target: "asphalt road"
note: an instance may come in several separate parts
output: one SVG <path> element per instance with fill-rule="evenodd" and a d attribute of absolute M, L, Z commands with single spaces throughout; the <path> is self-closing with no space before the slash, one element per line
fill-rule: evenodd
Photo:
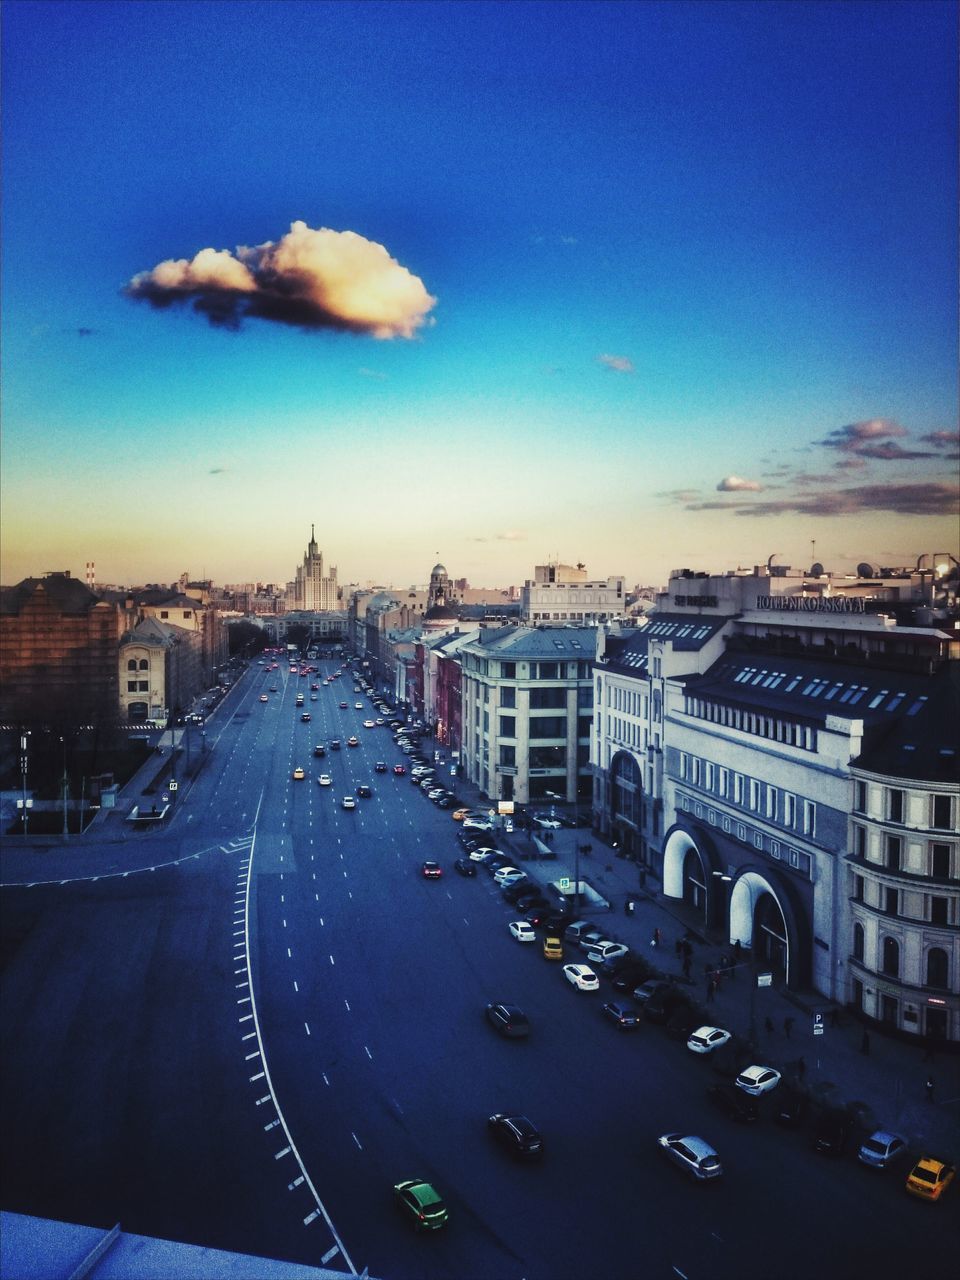
<path fill-rule="evenodd" d="M 624 1035 L 600 1017 L 603 994 L 577 993 L 535 945 L 518 945 L 507 932 L 511 914 L 486 873 L 464 880 L 453 871 L 456 824 L 404 778 L 374 773 L 374 762 L 401 760 L 387 729 L 361 727 L 374 712 L 346 674 L 310 698 L 309 680 L 255 668 L 245 680 L 207 766 L 168 830 L 150 837 L 160 869 L 120 878 L 4 891 L 3 1024 L 9 1048 L 0 1067 L 6 1164 L 4 1207 L 309 1262 L 398 1279 L 517 1280 L 590 1275 L 710 1278 L 847 1277 L 881 1250 L 884 1276 L 956 1258 L 956 1188 L 942 1206 L 921 1205 L 903 1194 L 901 1173 L 873 1174 L 849 1158 L 825 1159 L 766 1117 L 746 1129 L 714 1111 L 704 1097 L 711 1067 L 652 1025 Z M 391 1207 L 391 1184 L 411 1176 L 432 1180 L 450 1204 L 450 1223 L 441 1233 L 417 1237 Z M 715 1185 L 695 1186 L 662 1159 L 655 1138 L 670 1129 L 702 1134 L 719 1150 L 726 1173 Z M 519 1166 L 489 1141 L 486 1116 L 511 1109 L 527 1114 L 545 1135 L 545 1157 L 537 1166 Z M 482 1018 L 488 1000 L 520 1003 L 533 1022 L 529 1041 L 503 1041 Z M 364 781 L 375 793 L 346 812 L 339 802 Z M 444 864 L 444 878 L 426 882 L 419 869 L 427 857 Z M 344 748 L 314 761 L 313 744 L 336 737 Z M 307 694 L 308 725 L 293 704 L 298 690 Z"/>

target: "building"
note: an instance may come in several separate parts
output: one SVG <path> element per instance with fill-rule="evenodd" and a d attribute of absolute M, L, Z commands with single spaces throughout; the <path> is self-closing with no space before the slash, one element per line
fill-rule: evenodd
<path fill-rule="evenodd" d="M 592 664 L 597 634 L 589 627 L 481 628 L 477 637 L 462 646 L 462 763 L 466 776 L 493 800 L 512 800 L 521 803 L 556 797 L 572 802 L 589 801 L 591 772 L 589 758 L 593 695 Z"/>
<path fill-rule="evenodd" d="M 323 559 L 315 540 L 313 524 L 311 526 L 311 536 L 301 565 L 297 567 L 294 581 L 291 608 L 296 611 L 317 612 L 336 610 L 338 606 L 337 571 L 335 566 L 331 566 L 329 574 L 324 574 Z"/>
<path fill-rule="evenodd" d="M 167 723 L 169 717 L 181 715 L 199 694 L 210 686 L 206 678 L 201 634 L 161 621 L 154 617 L 147 617 L 122 636 L 119 648 L 120 717 L 133 722 L 149 722 L 162 725 Z"/>
<path fill-rule="evenodd" d="M 604 580 L 589 581 L 583 564 L 572 566 L 552 562 L 545 565 L 536 566 L 534 579 L 526 581 L 521 594 L 521 620 L 525 625 L 552 624 L 595 625 L 625 618 L 627 610 L 623 576 L 612 576 Z"/>

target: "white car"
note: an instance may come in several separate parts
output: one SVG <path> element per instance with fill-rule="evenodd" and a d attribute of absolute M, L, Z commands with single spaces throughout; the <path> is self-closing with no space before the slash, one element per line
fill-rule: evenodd
<path fill-rule="evenodd" d="M 509 924 L 509 928 L 510 932 L 517 941 L 523 943 L 533 943 L 537 940 L 535 931 L 531 925 L 525 921 L 514 921 Z"/>
<path fill-rule="evenodd" d="M 364 727 L 368 729 L 375 727 L 375 720 L 369 719 L 364 721 Z"/>
<path fill-rule="evenodd" d="M 353 796 L 344 796 L 341 802 L 341 807 L 345 810 L 352 810 L 356 808 L 356 801 Z"/>
<path fill-rule="evenodd" d="M 534 825 L 542 829 L 548 829 L 553 830 L 560 829 L 562 824 L 556 819 L 545 816 L 535 816 L 531 819 Z"/>
<path fill-rule="evenodd" d="M 771 1068 L 759 1065 L 752 1065 L 737 1075 L 735 1083 L 740 1089 L 753 1096 L 758 1096 L 775 1088 L 781 1080 L 781 1073 Z"/>
<path fill-rule="evenodd" d="M 328 787 L 332 785 L 332 777 L 328 774 L 324 773 L 318 776 L 318 784 L 323 787 Z"/>
<path fill-rule="evenodd" d="M 356 710 L 362 710 L 363 706 L 362 702 L 357 701 L 354 705 Z"/>
<path fill-rule="evenodd" d="M 599 986 L 597 976 L 588 966 L 576 964 L 563 965 L 563 971 L 568 981 L 581 991 L 596 991 Z"/>
<path fill-rule="evenodd" d="M 463 819 L 462 830 L 471 830 L 485 832 L 490 832 L 494 830 L 493 825 L 489 820 L 470 818 Z"/>
<path fill-rule="evenodd" d="M 688 1049 L 695 1053 L 702 1054 L 710 1053 L 730 1040 L 732 1034 L 724 1029 L 708 1026 L 701 1026 L 692 1033 L 687 1042 Z"/>
<path fill-rule="evenodd" d="M 469 858 L 474 861 L 484 861 L 487 856 L 504 856 L 501 851 L 488 846 L 484 846 L 476 849 L 469 852 Z"/>
<path fill-rule="evenodd" d="M 262 703 L 267 703 L 269 699 L 268 700 L 268 695 L 264 693 L 260 695 L 259 701 Z"/>
<path fill-rule="evenodd" d="M 511 866 L 505 866 L 497 869 L 494 873 L 494 881 L 498 884 L 503 883 L 508 877 L 521 874 L 518 868 Z"/>
<path fill-rule="evenodd" d="M 588 948 L 586 955 L 587 960 L 593 964 L 609 964 L 629 954 L 629 949 L 626 945 L 610 941 L 602 941 Z"/>

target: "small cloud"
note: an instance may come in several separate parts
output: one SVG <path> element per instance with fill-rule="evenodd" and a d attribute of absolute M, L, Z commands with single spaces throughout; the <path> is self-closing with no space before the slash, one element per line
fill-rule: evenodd
<path fill-rule="evenodd" d="M 752 491 L 761 491 L 762 487 L 760 483 L 756 481 L 744 479 L 735 475 L 731 475 L 726 477 L 717 484 L 716 489 L 721 492 Z"/>
<path fill-rule="evenodd" d="M 628 357 L 624 356 L 609 354 L 602 354 L 597 357 L 597 362 L 612 371 L 619 373 L 631 374 L 636 371 L 632 362 Z"/>
<path fill-rule="evenodd" d="M 862 458 L 855 456 L 849 456 L 838 459 L 834 465 L 835 470 L 859 470 L 865 468 L 867 464 Z"/>
<path fill-rule="evenodd" d="M 937 430 L 920 437 L 920 441 L 938 448 L 945 448 L 960 445 L 960 431 L 956 431 L 952 432 L 944 430 Z"/>
<path fill-rule="evenodd" d="M 228 469 L 225 467 L 215 467 L 209 469 L 208 474 L 213 475 L 225 474 Z"/>
<path fill-rule="evenodd" d="M 878 418 L 845 425 L 831 432 L 819 444 L 844 451 L 860 452 L 863 447 L 872 441 L 903 437 L 908 434 L 903 427 L 892 419 Z"/>
<path fill-rule="evenodd" d="M 690 505 L 689 510 L 725 510 L 738 515 L 759 517 L 792 513 L 808 516 L 825 517 L 859 514 L 865 511 L 882 511 L 900 515 L 942 516 L 954 514 L 960 506 L 960 498 L 955 487 L 937 483 L 922 483 L 902 485 L 868 485 L 846 489 L 826 490 L 814 494 L 741 506 L 731 503 L 713 502 Z"/>
<path fill-rule="evenodd" d="M 380 381 L 384 381 L 388 380 L 388 374 L 365 367 L 359 367 L 358 372 L 361 376 L 371 380 Z"/>
<path fill-rule="evenodd" d="M 391 257 L 385 247 L 349 230 L 313 229 L 299 219 L 279 241 L 229 251 L 203 248 L 191 259 L 167 260 L 133 277 L 122 290 L 126 296 L 160 309 L 188 302 L 213 325 L 238 330 L 245 319 L 252 317 L 311 330 L 334 329 L 378 338 L 413 337 L 436 303 L 420 279 Z"/>

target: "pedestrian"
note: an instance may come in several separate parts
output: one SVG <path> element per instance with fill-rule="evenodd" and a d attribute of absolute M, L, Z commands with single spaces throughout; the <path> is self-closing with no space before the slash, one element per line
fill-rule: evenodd
<path fill-rule="evenodd" d="M 860 1053 L 865 1056 L 868 1056 L 870 1051 L 870 1041 L 868 1032 L 864 1030 L 861 1040 Z"/>
<path fill-rule="evenodd" d="M 793 1017 L 787 1016 L 783 1022 L 783 1028 L 785 1036 L 789 1040 L 791 1036 L 792 1029 L 795 1021 Z"/>
<path fill-rule="evenodd" d="M 806 1071 L 806 1066 L 804 1057 L 802 1056 L 798 1059 L 797 1066 L 797 1075 L 799 1080 L 803 1081 Z"/>
<path fill-rule="evenodd" d="M 651 941 L 651 946 L 655 948 L 659 948 L 662 936 L 660 927 L 656 927 L 653 932 L 653 935 Z"/>
<path fill-rule="evenodd" d="M 729 968 L 729 958 L 724 952 L 720 958 L 719 966 L 721 971 L 726 972 Z"/>
<path fill-rule="evenodd" d="M 926 1100 L 932 1104 L 934 1101 L 934 1080 L 932 1076 L 928 1075 L 925 1086 L 926 1094 Z"/>
<path fill-rule="evenodd" d="M 769 1035 L 773 1035 L 775 1030 L 774 1025 L 770 1017 L 766 1016 L 764 1025 L 766 1033 Z"/>
<path fill-rule="evenodd" d="M 742 949 L 740 940 L 736 938 L 733 949 L 733 959 L 735 964 L 739 964 L 742 959 Z"/>

